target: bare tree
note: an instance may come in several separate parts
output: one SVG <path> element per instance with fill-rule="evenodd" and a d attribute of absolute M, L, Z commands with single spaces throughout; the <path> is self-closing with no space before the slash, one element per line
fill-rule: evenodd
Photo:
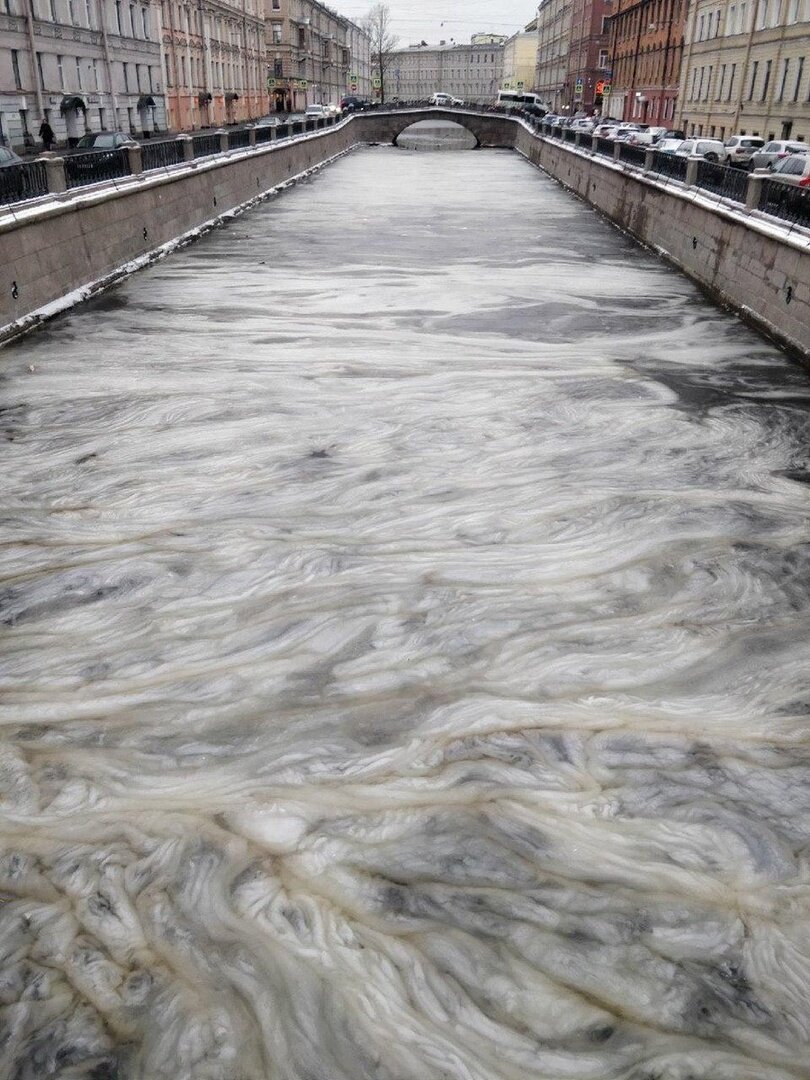
<path fill-rule="evenodd" d="M 364 20 L 364 28 L 370 37 L 370 46 L 372 67 L 378 74 L 380 82 L 380 100 L 383 104 L 386 99 L 386 77 L 392 58 L 392 53 L 398 43 L 398 38 L 392 31 L 390 9 L 386 4 L 378 3 L 373 6 Z"/>

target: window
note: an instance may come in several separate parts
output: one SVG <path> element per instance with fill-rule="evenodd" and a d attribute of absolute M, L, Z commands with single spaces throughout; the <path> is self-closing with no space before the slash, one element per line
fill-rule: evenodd
<path fill-rule="evenodd" d="M 767 26 L 768 24 L 769 0 L 760 0 L 757 23 L 757 29 L 761 29 Z"/>
<path fill-rule="evenodd" d="M 713 72 L 713 65 L 710 65 L 708 69 L 708 75 L 706 83 L 705 93 L 704 100 L 708 101 L 709 97 L 711 84 Z"/>
<path fill-rule="evenodd" d="M 752 72 L 748 96 L 748 100 L 753 100 L 754 92 L 758 73 L 759 61 L 754 61 L 752 65 Z"/>
<path fill-rule="evenodd" d="M 59 88 L 64 90 L 66 85 L 65 80 L 63 61 L 63 57 L 58 54 L 56 58 L 59 83 Z"/>
<path fill-rule="evenodd" d="M 736 31 L 737 9 L 736 4 L 732 4 L 730 8 L 727 23 L 727 35 L 733 35 Z"/>
<path fill-rule="evenodd" d="M 50 10 L 51 21 L 55 22 L 59 22 L 56 7 L 55 0 L 50 0 L 49 6 Z"/>
<path fill-rule="evenodd" d="M 762 102 L 766 101 L 769 86 L 772 67 L 772 60 L 768 60 L 766 64 L 764 81 L 763 84 L 761 99 Z"/>
<path fill-rule="evenodd" d="M 282 24 L 278 22 L 274 22 L 272 25 L 272 40 L 274 44 L 282 44 Z"/>
<path fill-rule="evenodd" d="M 777 100 L 779 102 L 783 101 L 786 84 L 789 70 L 790 62 L 789 58 L 783 61 L 783 70 Z"/>
<path fill-rule="evenodd" d="M 46 85 L 43 74 L 42 55 L 40 52 L 36 52 L 36 62 L 40 88 L 44 89 Z"/>
<path fill-rule="evenodd" d="M 124 84 L 125 92 L 130 92 L 129 67 L 128 63 L 124 62 L 122 65 L 123 70 Z M 184 65 L 184 58 L 181 57 L 181 65 Z M 183 79 L 183 84 L 185 84 L 185 79 Z"/>
<path fill-rule="evenodd" d="M 135 14 L 135 8 L 134 4 L 129 4 L 129 10 L 131 33 L 132 37 L 135 38 L 137 37 L 136 21 Z"/>
<path fill-rule="evenodd" d="M 727 65 L 723 64 L 721 67 L 719 83 L 716 98 L 717 101 L 721 101 L 723 95 L 725 84 Z"/>
<path fill-rule="evenodd" d="M 79 90 L 83 90 L 82 81 L 81 61 L 79 57 L 75 57 L 76 76 L 77 86 Z"/>
<path fill-rule="evenodd" d="M 92 0 L 85 0 L 85 9 L 86 23 L 87 27 L 92 29 L 95 26 L 93 16 L 93 11 Z"/>
<path fill-rule="evenodd" d="M 731 69 L 729 85 L 727 93 L 726 102 L 731 101 L 733 90 L 736 74 L 737 65 L 732 63 Z"/>
<path fill-rule="evenodd" d="M 275 10 L 280 10 L 281 4 L 280 5 L 280 0 L 272 0 L 272 9 Z"/>
<path fill-rule="evenodd" d="M 715 38 L 719 36 L 720 27 L 721 13 L 720 9 L 718 9 L 715 14 L 715 19 L 714 36 Z"/>
<path fill-rule="evenodd" d="M 98 69 L 98 64 L 96 59 L 92 59 L 92 89 L 97 91 L 101 88 L 99 86 Z"/>
<path fill-rule="evenodd" d="M 122 33 L 121 1 L 122 0 L 115 0 L 116 26 L 117 32 L 120 36 Z"/>
<path fill-rule="evenodd" d="M 597 65 L 600 70 L 607 68 L 608 64 L 608 50 L 604 49 L 599 51 L 598 61 L 598 65 Z M 479 59 L 480 62 L 480 56 Z"/>
<path fill-rule="evenodd" d="M 798 67 L 793 98 L 794 102 L 798 101 L 799 97 L 804 66 L 805 61 L 805 57 L 798 57 Z"/>
<path fill-rule="evenodd" d="M 20 90 L 22 89 L 22 85 L 19 64 L 19 55 L 17 50 L 11 50 L 12 69 L 15 89 Z"/>
<path fill-rule="evenodd" d="M 149 15 L 147 7 L 141 7 L 142 24 L 143 36 L 145 40 L 150 40 L 149 25 Z"/>
<path fill-rule="evenodd" d="M 72 25 L 78 25 L 75 8 L 75 0 L 68 0 L 68 8 L 69 20 Z"/>
<path fill-rule="evenodd" d="M 283 78 L 283 60 L 279 57 L 274 58 L 274 78 Z"/>

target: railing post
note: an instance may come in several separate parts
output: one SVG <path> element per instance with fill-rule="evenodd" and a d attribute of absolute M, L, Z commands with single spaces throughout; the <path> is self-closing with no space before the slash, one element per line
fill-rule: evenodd
<path fill-rule="evenodd" d="M 254 126 L 250 126 L 247 130 L 248 130 L 248 145 L 252 147 L 256 145 L 256 129 Z"/>
<path fill-rule="evenodd" d="M 759 208 L 761 202 L 763 182 L 768 176 L 764 172 L 760 174 L 753 172 L 748 174 L 747 180 L 745 204 L 746 210 L 754 210 Z"/>
<path fill-rule="evenodd" d="M 685 179 L 685 183 L 687 187 L 696 187 L 698 184 L 698 167 L 702 159 L 700 156 L 690 156 L 687 161 L 687 165 Z"/>
<path fill-rule="evenodd" d="M 49 154 L 43 155 L 38 159 L 44 162 L 46 176 L 46 180 L 48 193 L 59 193 L 67 190 L 67 184 L 64 165 L 64 158 Z"/>
<path fill-rule="evenodd" d="M 220 147 L 220 152 L 224 153 L 228 152 L 229 146 L 229 135 L 227 131 L 221 130 L 218 132 Z"/>
<path fill-rule="evenodd" d="M 591 139 L 591 149 L 593 153 L 597 153 L 599 148 L 599 141 L 598 136 L 592 134 Z"/>
<path fill-rule="evenodd" d="M 183 134 L 176 137 L 182 144 L 184 162 L 188 162 L 193 161 L 194 157 L 193 141 L 191 136 Z"/>
<path fill-rule="evenodd" d="M 651 147 L 645 148 L 644 171 L 646 172 L 650 172 L 654 170 L 655 155 L 656 151 Z"/>
<path fill-rule="evenodd" d="M 143 172 L 142 157 L 142 149 L 140 145 L 127 147 L 129 170 L 132 175 L 137 175 Z"/>
<path fill-rule="evenodd" d="M 613 160 L 619 162 L 621 157 L 621 146 L 622 144 L 620 140 L 615 140 L 613 147 Z"/>
<path fill-rule="evenodd" d="M 583 134 L 582 130 L 576 130 L 574 136 L 574 144 L 576 147 L 580 147 Z"/>

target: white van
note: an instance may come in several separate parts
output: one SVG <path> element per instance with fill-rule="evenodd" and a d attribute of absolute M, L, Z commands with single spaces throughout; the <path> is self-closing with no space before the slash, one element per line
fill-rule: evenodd
<path fill-rule="evenodd" d="M 438 92 L 431 97 L 430 104 L 436 106 L 449 106 L 454 104 L 454 99 L 452 95 L 446 93 Z"/>

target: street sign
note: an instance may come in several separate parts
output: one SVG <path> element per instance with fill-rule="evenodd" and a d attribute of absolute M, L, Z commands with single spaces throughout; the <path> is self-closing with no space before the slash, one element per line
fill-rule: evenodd
<path fill-rule="evenodd" d="M 308 85 L 308 84 L 307 80 L 299 80 L 298 83 L 298 87 L 301 89 L 306 90 Z"/>
<path fill-rule="evenodd" d="M 517 90 L 523 90 L 526 84 L 522 81 L 518 81 L 516 85 Z"/>
<path fill-rule="evenodd" d="M 356 83 L 350 83 L 349 85 L 349 89 L 355 94 L 358 89 L 358 84 Z"/>
<path fill-rule="evenodd" d="M 381 79 L 378 77 L 372 80 L 372 85 L 374 89 L 380 89 L 382 84 L 381 83 Z"/>
<path fill-rule="evenodd" d="M 577 78 L 575 82 L 575 93 L 581 96 L 583 92 L 583 78 Z"/>
<path fill-rule="evenodd" d="M 607 81 L 603 83 L 602 93 L 603 97 L 609 95 L 611 92 L 611 83 Z"/>
<path fill-rule="evenodd" d="M 604 93 L 605 82 L 601 80 L 596 83 L 595 88 L 595 92 L 600 95 Z"/>
<path fill-rule="evenodd" d="M 350 73 L 349 76 L 349 80 L 351 83 L 355 83 L 359 82 L 357 73 Z"/>

